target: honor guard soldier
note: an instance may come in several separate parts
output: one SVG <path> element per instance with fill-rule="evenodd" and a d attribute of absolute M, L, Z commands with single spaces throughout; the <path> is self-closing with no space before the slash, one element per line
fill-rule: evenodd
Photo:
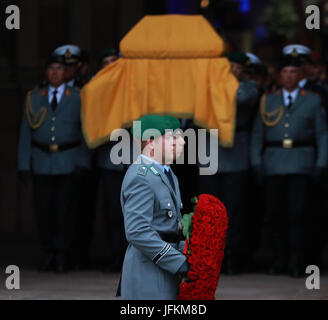
<path fill-rule="evenodd" d="M 209 193 L 220 198 L 227 208 L 227 212 L 229 219 L 229 225 L 226 242 L 225 257 L 223 263 L 223 272 L 233 274 L 241 271 L 240 265 L 241 229 L 245 211 L 246 204 L 245 204 L 248 181 L 248 172 L 250 167 L 249 156 L 249 137 L 254 119 L 256 114 L 256 104 L 258 100 L 258 91 L 255 81 L 244 80 L 244 75 L 245 67 L 251 62 L 245 53 L 236 51 L 227 56 L 231 64 L 231 71 L 239 81 L 239 87 L 237 93 L 237 105 L 236 124 L 234 144 L 232 148 L 226 148 L 219 145 L 218 156 L 218 171 L 215 175 L 207 176 L 199 176 L 199 183 L 200 193 Z"/>
<path fill-rule="evenodd" d="M 120 192 L 126 169 L 123 163 L 119 164 L 114 164 L 112 161 L 110 156 L 112 148 L 118 143 L 114 141 L 110 141 L 96 149 L 96 166 L 98 166 L 100 178 L 102 182 L 102 193 L 106 233 L 108 241 L 107 245 L 109 256 L 109 260 L 104 269 L 105 272 L 120 272 L 121 270 L 127 243 L 124 232 L 124 224 L 120 201 Z M 118 48 L 114 47 L 103 49 L 98 56 L 98 66 L 102 69 L 114 62 L 119 58 L 119 53 Z"/>
<path fill-rule="evenodd" d="M 251 205 L 246 205 L 245 210 L 245 219 L 243 219 L 242 223 L 241 250 L 241 261 L 243 261 L 243 270 L 246 272 L 253 272 L 257 270 L 257 266 L 255 260 L 255 255 L 260 248 L 261 244 L 262 228 L 264 220 L 264 215 L 263 215 L 265 204 L 262 185 L 258 184 L 256 178 L 253 174 L 249 174 L 246 194 L 245 195 Z M 252 53 L 246 51 L 246 55 L 250 58 L 251 63 L 246 66 L 246 76 L 248 80 L 252 80 L 257 83 L 258 95 L 258 99 L 265 93 L 268 93 L 270 84 L 268 70 L 267 66 L 263 64 L 259 57 Z M 256 112 L 259 108 L 259 99 L 256 101 Z"/>
<path fill-rule="evenodd" d="M 306 242 L 307 246 L 306 251 L 306 264 L 309 265 L 313 264 L 319 266 L 323 271 L 323 254 L 326 236 L 326 231 L 321 227 L 325 224 L 326 218 L 326 214 L 328 207 L 328 201 L 326 196 L 328 189 L 328 181 L 327 172 L 318 180 L 314 180 L 312 188 L 311 187 L 312 194 L 311 198 L 312 202 L 311 207 L 314 209 L 311 215 L 311 220 L 308 224 L 309 231 L 306 235 L 307 237 Z M 313 77 L 313 71 L 316 60 L 316 57 L 311 50 L 311 49 L 305 46 L 297 44 L 291 44 L 283 48 L 283 53 L 286 55 L 298 55 L 301 59 L 302 79 L 299 83 L 299 87 L 317 94 L 321 97 L 321 104 L 327 115 L 328 101 L 328 95 L 327 86 L 323 85 Z"/>
<path fill-rule="evenodd" d="M 76 45 L 69 44 L 61 46 L 54 50 L 53 55 L 62 56 L 64 60 L 65 66 L 65 81 L 68 87 L 77 87 L 81 88 L 85 84 L 80 81 L 79 73 L 82 65 L 81 58 L 82 50 Z"/>
<path fill-rule="evenodd" d="M 321 106 L 321 100 L 319 96 L 298 87 L 302 73 L 300 69 L 301 60 L 296 53 L 283 57 L 280 67 L 280 77 L 282 89 L 262 97 L 260 104 L 260 112 L 255 122 L 252 134 L 251 151 L 251 163 L 259 179 L 265 178 L 266 204 L 266 211 L 268 215 L 271 231 L 274 262 L 270 270 L 271 275 L 287 272 L 293 277 L 304 276 L 305 229 L 311 217 L 308 207 L 311 188 L 311 178 L 316 179 L 324 173 L 327 163 L 327 131 L 324 110 Z"/>
<path fill-rule="evenodd" d="M 80 108 L 81 104 L 79 90 L 67 87 L 64 81 L 64 62 L 61 56 L 51 56 L 48 60 L 46 66 L 46 73 L 49 86 L 42 88 L 28 93 L 21 126 L 18 151 L 18 169 L 21 177 L 33 174 L 36 216 L 37 225 L 41 242 L 45 256 L 39 268 L 40 271 L 56 270 L 58 272 L 66 272 L 69 266 L 69 257 L 72 247 L 74 213 L 76 208 L 76 191 L 75 174 L 80 168 L 89 167 L 89 152 L 82 136 L 80 118 Z"/>
<path fill-rule="evenodd" d="M 78 215 L 74 223 L 75 227 L 74 250 L 74 269 L 78 270 L 91 268 L 91 263 L 89 259 L 89 247 L 92 240 L 95 216 L 96 204 L 99 180 L 98 175 L 95 169 L 95 163 L 94 152 L 90 151 L 91 155 L 91 164 L 89 170 L 84 170 L 79 173 L 79 181 L 77 193 L 79 194 Z M 83 79 L 81 76 L 83 66 L 88 58 L 85 53 L 77 45 L 68 44 L 59 47 L 52 53 L 63 58 L 65 65 L 65 79 L 67 87 L 76 88 L 82 88 L 87 79 Z"/>
<path fill-rule="evenodd" d="M 178 181 L 170 166 L 174 159 L 175 155 L 180 155 L 183 150 L 184 140 L 181 135 L 175 134 L 180 125 L 178 120 L 170 116 L 149 115 L 140 118 L 141 130 L 137 130 L 134 125 L 133 134 L 138 140 L 142 139 L 141 144 L 142 153 L 134 163 L 129 168 L 124 178 L 121 193 L 121 202 L 124 218 L 126 236 L 129 243 L 125 256 L 122 273 L 121 290 L 123 299 L 136 300 L 142 299 L 147 300 L 175 300 L 177 296 L 180 282 L 180 275 L 188 271 L 188 266 L 186 258 L 182 252 L 184 244 L 181 235 L 181 199 Z"/>
<path fill-rule="evenodd" d="M 120 56 L 120 54 L 118 49 L 116 46 L 112 46 L 104 49 L 98 54 L 98 66 L 100 70 L 111 64 L 117 60 Z"/>
<path fill-rule="evenodd" d="M 301 64 L 302 78 L 299 82 L 299 87 L 309 91 L 311 91 L 320 95 L 321 99 L 322 106 L 327 110 L 328 106 L 328 96 L 326 90 L 316 82 L 310 79 L 312 74 L 313 67 L 312 66 L 313 62 L 311 57 L 312 53 L 311 49 L 303 45 L 297 44 L 292 44 L 284 47 L 283 50 L 283 55 L 298 56 L 300 60 Z"/>
<path fill-rule="evenodd" d="M 247 55 L 251 62 L 247 67 L 246 72 L 247 77 L 245 77 L 249 80 L 252 80 L 256 82 L 259 92 L 259 96 L 260 96 L 267 91 L 268 79 L 268 70 L 267 66 L 263 64 L 261 60 L 257 56 L 252 53 L 248 52 L 246 52 L 246 56 Z"/>

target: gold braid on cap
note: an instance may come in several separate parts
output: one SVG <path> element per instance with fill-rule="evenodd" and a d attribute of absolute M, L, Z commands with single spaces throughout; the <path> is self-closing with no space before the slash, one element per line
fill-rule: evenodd
<path fill-rule="evenodd" d="M 264 94 L 261 99 L 260 104 L 260 111 L 262 119 L 265 125 L 269 127 L 273 127 L 278 124 L 282 117 L 284 112 L 284 107 L 282 106 L 279 107 L 272 112 L 266 112 L 266 95 Z M 273 120 L 270 119 L 273 117 L 275 116 L 277 117 Z"/>
<path fill-rule="evenodd" d="M 42 124 L 45 118 L 47 112 L 47 108 L 45 107 L 41 107 L 41 110 L 37 113 L 34 112 L 33 109 L 31 101 L 31 92 L 30 90 L 27 94 L 26 105 L 26 114 L 27 120 L 31 128 L 34 130 L 40 127 Z"/>

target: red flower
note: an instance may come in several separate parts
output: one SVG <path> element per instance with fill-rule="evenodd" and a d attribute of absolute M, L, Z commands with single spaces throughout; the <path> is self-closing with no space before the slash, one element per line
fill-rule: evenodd
<path fill-rule="evenodd" d="M 190 255 L 186 254 L 190 268 L 187 276 L 191 282 L 183 282 L 180 286 L 179 300 L 213 300 L 219 279 L 221 266 L 224 254 L 225 243 L 228 220 L 226 210 L 222 202 L 213 196 L 204 194 L 199 196 L 195 212 L 192 219 L 192 223 L 193 227 L 189 245 L 190 245 Z"/>

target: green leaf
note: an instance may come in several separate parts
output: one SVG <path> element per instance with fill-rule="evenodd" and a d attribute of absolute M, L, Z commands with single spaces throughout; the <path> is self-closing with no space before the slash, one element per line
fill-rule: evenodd
<path fill-rule="evenodd" d="M 181 221 L 183 229 L 182 230 L 184 236 L 189 242 L 191 234 L 192 230 L 192 217 L 194 213 L 195 212 L 190 212 L 192 213 L 184 214 L 182 219 Z"/>

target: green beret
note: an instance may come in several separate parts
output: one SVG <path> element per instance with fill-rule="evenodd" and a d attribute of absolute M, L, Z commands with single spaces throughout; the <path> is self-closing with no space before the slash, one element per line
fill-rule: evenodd
<path fill-rule="evenodd" d="M 100 64 L 104 58 L 111 56 L 119 56 L 119 51 L 117 47 L 109 47 L 104 49 L 100 52 L 98 53 L 97 58 L 98 64 Z"/>
<path fill-rule="evenodd" d="M 233 51 L 227 55 L 227 57 L 229 60 L 229 61 L 237 63 L 244 65 L 250 64 L 251 63 L 250 59 L 244 52 L 238 51 Z"/>
<path fill-rule="evenodd" d="M 178 119 L 172 116 L 164 115 L 166 116 L 158 115 L 146 115 L 138 119 L 140 122 L 141 128 L 134 125 L 132 128 L 132 135 L 139 138 L 143 138 L 143 140 L 147 140 L 152 137 L 156 137 L 161 136 L 165 134 L 166 130 L 171 130 L 175 131 L 175 130 L 180 128 L 180 123 Z M 146 137 L 144 136 L 144 132 L 148 129 Z"/>

